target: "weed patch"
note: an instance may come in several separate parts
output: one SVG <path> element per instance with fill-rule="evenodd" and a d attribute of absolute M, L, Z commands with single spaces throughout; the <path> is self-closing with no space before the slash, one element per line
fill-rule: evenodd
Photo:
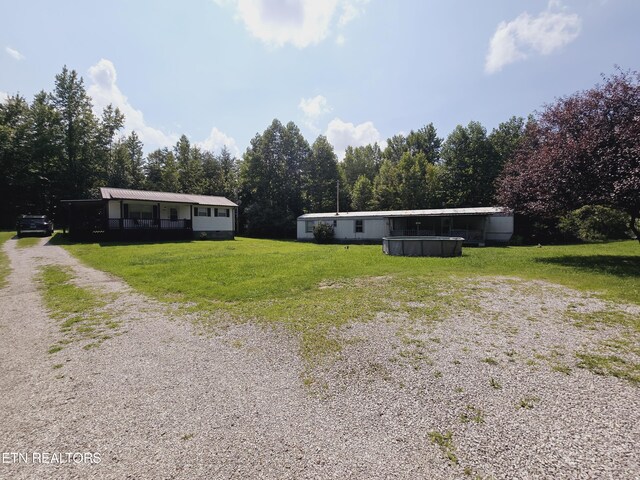
<path fill-rule="evenodd" d="M 576 353 L 576 356 L 579 360 L 577 366 L 588 370 L 598 375 L 611 376 L 627 380 L 636 385 L 640 383 L 640 364 L 628 361 L 616 355 L 602 355 L 586 353 Z"/>
<path fill-rule="evenodd" d="M 429 431 L 429 437 L 433 444 L 437 445 L 441 450 L 446 458 L 454 465 L 458 465 L 459 461 L 455 452 L 456 448 L 453 442 L 453 436 L 451 431 L 447 431 L 447 432 L 443 434 L 437 431 Z"/>

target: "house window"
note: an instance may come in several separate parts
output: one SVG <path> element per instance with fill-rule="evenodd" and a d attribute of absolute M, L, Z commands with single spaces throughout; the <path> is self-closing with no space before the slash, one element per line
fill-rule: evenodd
<path fill-rule="evenodd" d="M 172 221 L 176 221 L 178 218 L 177 208 L 170 208 L 170 220 Z"/>
<path fill-rule="evenodd" d="M 313 233 L 314 223 L 314 221 L 306 221 L 305 224 L 305 232 L 308 233 Z"/>
<path fill-rule="evenodd" d="M 359 220 L 355 220 L 355 233 L 363 233 L 364 231 L 363 224 L 363 220 L 361 219 Z"/>
<path fill-rule="evenodd" d="M 337 228 L 337 220 L 333 220 L 333 227 L 334 229 Z"/>
<path fill-rule="evenodd" d="M 215 216 L 218 217 L 229 217 L 229 209 L 225 208 L 215 208 Z"/>
<path fill-rule="evenodd" d="M 194 207 L 194 216 L 206 216 L 210 217 L 211 215 L 211 208 L 209 207 Z"/>

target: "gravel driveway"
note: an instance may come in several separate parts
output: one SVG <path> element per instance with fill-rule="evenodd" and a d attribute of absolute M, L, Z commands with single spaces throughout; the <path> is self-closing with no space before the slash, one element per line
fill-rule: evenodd
<path fill-rule="evenodd" d="M 247 323 L 213 331 L 199 328 L 170 308 L 136 293 L 121 281 L 80 264 L 62 248 L 41 242 L 38 246 L 18 250 L 14 239 L 4 245 L 12 266 L 8 286 L 0 291 L 0 413 L 0 442 L 3 455 L 0 478 L 183 478 L 187 479 L 410 478 L 640 478 L 640 390 L 628 381 L 576 367 L 576 351 L 595 348 L 623 333 L 620 328 L 602 325 L 581 327 L 562 319 L 562 313 L 576 304 L 578 313 L 620 308 L 632 315 L 640 315 L 637 307 L 612 305 L 566 289 L 535 282 L 523 286 L 510 279 L 487 279 L 474 295 L 477 308 L 434 323 L 411 323 L 400 314 L 364 324 L 355 323 L 333 334 L 346 341 L 342 353 L 315 367 L 313 386 L 304 385 L 305 366 L 298 355 L 298 341 L 286 332 Z M 108 295 L 112 316 L 122 323 L 120 334 L 87 351 L 76 342 L 51 355 L 46 350 L 61 338 L 60 325 L 48 316 L 34 278 L 39 266 L 47 264 L 69 266 L 79 284 Z M 98 452 L 101 462 L 53 464 L 8 461 L 7 453 Z"/>

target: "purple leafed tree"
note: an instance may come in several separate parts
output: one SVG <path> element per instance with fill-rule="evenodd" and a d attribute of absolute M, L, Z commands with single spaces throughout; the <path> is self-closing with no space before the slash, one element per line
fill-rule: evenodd
<path fill-rule="evenodd" d="M 498 180 L 498 200 L 521 213 L 551 218 L 586 205 L 604 205 L 622 210 L 631 216 L 630 227 L 640 241 L 636 220 L 640 215 L 640 73 L 619 71 L 612 76 L 603 78 L 604 82 L 589 90 L 561 99 L 545 108 L 527 127 L 520 146 Z"/>

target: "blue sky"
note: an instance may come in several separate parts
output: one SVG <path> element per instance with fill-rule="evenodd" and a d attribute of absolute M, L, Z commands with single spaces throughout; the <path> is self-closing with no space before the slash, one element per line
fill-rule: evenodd
<path fill-rule="evenodd" d="M 0 0 L 3 22 L 0 34 L 0 97 L 18 92 L 30 100 L 41 88 L 51 92 L 55 75 L 66 65 L 81 74 L 97 109 L 111 102 L 127 114 L 127 130 L 136 129 L 148 150 L 171 144 L 184 132 L 193 142 L 215 151 L 225 144 L 241 155 L 255 134 L 264 130 L 273 118 L 296 123 L 311 143 L 319 133 L 326 134 L 340 155 L 348 144 L 384 143 L 386 138 L 433 122 L 443 138 L 457 125 L 477 119 L 490 130 L 513 115 L 526 115 L 557 98 L 594 85 L 603 73 L 613 73 L 614 65 L 637 70 L 640 50 L 640 3 L 636 0 L 485 0 L 230 0 L 77 2 L 69 0 L 19 2 Z"/>

